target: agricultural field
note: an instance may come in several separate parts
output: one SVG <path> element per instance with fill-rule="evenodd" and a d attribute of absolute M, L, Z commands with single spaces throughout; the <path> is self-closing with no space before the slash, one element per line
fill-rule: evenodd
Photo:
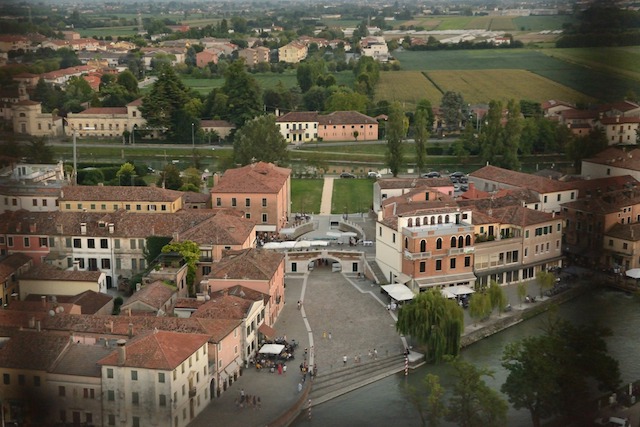
<path fill-rule="evenodd" d="M 542 52 L 551 57 L 601 71 L 611 74 L 618 74 L 636 80 L 640 80 L 640 47 L 636 46 L 630 46 L 628 47 L 596 48 L 574 48 L 543 50 Z"/>
<path fill-rule="evenodd" d="M 93 28 L 77 29 L 81 36 L 82 37 L 105 37 L 110 36 L 114 37 L 119 36 L 131 36 L 136 34 L 135 26 L 115 26 L 113 27 L 97 27 Z"/>
<path fill-rule="evenodd" d="M 465 101 L 472 103 L 486 103 L 491 100 L 498 100 L 505 101 L 509 99 L 519 100 L 523 99 L 543 102 L 552 99 L 559 99 L 575 103 L 588 103 L 594 100 L 570 88 L 525 70 L 461 70 L 459 71 L 437 71 L 429 72 L 428 76 L 443 92 L 450 91 L 459 92 L 463 94 Z M 429 99 L 436 106 L 442 97 L 438 99 Z"/>
<path fill-rule="evenodd" d="M 380 73 L 380 78 L 376 88 L 375 97 L 375 101 L 383 100 L 394 101 L 400 101 L 406 104 L 405 108 L 413 110 L 417 102 L 422 99 L 427 99 L 431 100 L 436 99 L 441 100 L 442 94 L 421 72 L 415 71 L 394 71 Z"/>
<path fill-rule="evenodd" d="M 538 75 L 567 88 L 580 93 L 586 98 L 602 101 L 612 101 L 622 99 L 630 90 L 640 94 L 640 81 L 635 81 L 627 77 L 604 71 L 605 67 L 583 66 L 578 64 L 577 61 L 569 62 L 553 55 L 557 52 L 561 55 L 564 50 L 558 49 L 541 50 L 521 49 L 493 49 L 488 50 L 397 52 L 393 55 L 399 60 L 403 70 L 426 71 L 430 77 L 434 71 L 475 71 L 498 70 L 525 70 Z M 633 57 L 624 62 L 628 68 L 632 69 L 636 61 L 640 61 L 640 52 L 634 51 Z M 519 84 L 524 87 L 517 92 L 526 92 L 529 81 L 523 80 Z M 601 64 L 606 64 L 606 53 L 601 53 Z M 562 92 L 552 97 L 560 100 Z M 449 90 L 463 91 L 454 87 Z M 624 56 L 623 50 L 618 55 Z M 568 52 L 574 51 L 567 48 Z"/>

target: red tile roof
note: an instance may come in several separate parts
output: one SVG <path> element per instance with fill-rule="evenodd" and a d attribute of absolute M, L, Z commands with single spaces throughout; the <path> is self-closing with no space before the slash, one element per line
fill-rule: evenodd
<path fill-rule="evenodd" d="M 5 369 L 47 370 L 51 368 L 56 360 L 64 350 L 70 343 L 69 337 L 67 336 L 50 333 L 24 330 L 12 336 L 0 349 L 0 366 Z"/>
<path fill-rule="evenodd" d="M 166 285 L 160 281 L 156 281 L 143 287 L 132 295 L 122 306 L 123 310 L 137 302 L 143 303 L 155 309 L 161 309 L 171 298 L 176 291 L 176 289 Z"/>
<path fill-rule="evenodd" d="M 43 264 L 32 267 L 29 271 L 21 275 L 20 280 L 37 280 L 70 281 L 84 281 L 97 283 L 100 277 L 103 273 L 99 271 L 66 270 L 62 270 L 48 264 Z"/>
<path fill-rule="evenodd" d="M 161 187 L 137 186 L 66 186 L 61 189 L 60 196 L 60 203 L 71 201 L 120 201 L 124 202 L 128 201 L 165 202 L 173 202 L 183 197 L 184 192 L 160 188 Z"/>
<path fill-rule="evenodd" d="M 33 262 L 31 257 L 27 255 L 20 253 L 15 253 L 0 259 L 0 283 L 6 280 L 13 274 L 17 272 L 20 268 L 28 265 Z"/>
<path fill-rule="evenodd" d="M 188 334 L 164 331 L 151 332 L 135 338 L 126 343 L 125 348 L 126 355 L 124 364 L 119 364 L 119 351 L 117 350 L 99 361 L 100 365 L 119 366 L 163 370 L 173 370 L 208 342 L 209 336 L 202 334 Z"/>
<path fill-rule="evenodd" d="M 232 193 L 241 193 L 276 194 L 281 190 L 291 175 L 291 170 L 286 168 L 276 166 L 270 163 L 258 162 L 243 167 L 227 170 L 216 185 L 211 190 L 211 194 Z"/>
<path fill-rule="evenodd" d="M 212 266 L 212 270 L 208 277 L 220 279 L 238 279 L 261 280 L 270 281 L 284 260 L 284 254 L 267 250 L 252 248 L 248 249 L 235 251 L 226 251 L 221 260 Z"/>
<path fill-rule="evenodd" d="M 85 115 L 127 115 L 127 107 L 92 107 L 85 110 L 79 113 L 74 114 L 74 117 Z"/>
<path fill-rule="evenodd" d="M 236 245 L 244 243 L 251 234 L 255 226 L 255 222 L 236 215 L 231 215 L 224 213 L 219 213 L 214 217 L 202 222 L 199 224 L 179 235 L 180 241 L 190 240 L 202 245 Z"/>
<path fill-rule="evenodd" d="M 355 124 L 378 124 L 377 120 L 374 119 L 366 115 L 356 111 L 337 111 L 331 113 L 327 115 L 322 115 L 318 117 L 319 125 L 332 125 Z"/>
<path fill-rule="evenodd" d="M 573 186 L 567 183 L 533 175 L 501 168 L 489 165 L 473 172 L 468 176 L 471 178 L 478 178 L 510 186 L 533 190 L 540 194 L 563 191 L 573 188 Z"/>
<path fill-rule="evenodd" d="M 299 122 L 318 122 L 319 113 L 316 111 L 312 112 L 306 111 L 295 111 L 293 112 L 289 112 L 283 115 L 276 118 L 276 123 Z"/>

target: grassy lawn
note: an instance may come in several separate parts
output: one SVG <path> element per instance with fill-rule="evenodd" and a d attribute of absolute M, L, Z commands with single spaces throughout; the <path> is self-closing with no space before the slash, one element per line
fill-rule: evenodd
<path fill-rule="evenodd" d="M 525 31 L 557 30 L 562 29 L 563 24 L 568 23 L 575 23 L 576 21 L 574 17 L 569 15 L 558 15 L 554 16 L 526 16 L 513 18 L 514 25 L 520 30 Z"/>
<path fill-rule="evenodd" d="M 413 110 L 418 101 L 422 99 L 428 99 L 433 103 L 435 99 L 439 102 L 442 97 L 442 93 L 420 72 L 416 71 L 390 71 L 380 73 L 380 78 L 376 86 L 375 97 L 376 102 L 380 100 L 397 101 L 405 103 L 405 109 L 409 110 Z"/>
<path fill-rule="evenodd" d="M 372 190 L 374 180 L 370 179 L 334 179 L 331 213 L 335 214 L 350 213 L 368 212 L 372 204 L 373 199 Z"/>
<path fill-rule="evenodd" d="M 291 179 L 291 186 L 292 212 L 297 213 L 316 213 L 320 212 L 322 191 L 324 180 L 322 179 Z"/>

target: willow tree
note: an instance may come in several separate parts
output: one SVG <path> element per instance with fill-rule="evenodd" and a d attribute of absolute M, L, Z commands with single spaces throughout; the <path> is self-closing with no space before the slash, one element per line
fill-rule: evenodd
<path fill-rule="evenodd" d="M 421 345 L 426 346 L 425 357 L 428 362 L 437 363 L 441 361 L 445 355 L 458 355 L 460 348 L 460 339 L 464 326 L 463 309 L 453 300 L 446 299 L 437 289 L 418 294 L 410 303 L 402 306 L 398 313 L 398 320 L 395 327 L 400 334 L 410 335 Z"/>
<path fill-rule="evenodd" d="M 481 320 L 487 318 L 490 314 L 492 309 L 490 297 L 484 292 L 477 292 L 472 295 L 469 301 L 469 315 L 477 324 L 477 320 Z"/>
<path fill-rule="evenodd" d="M 555 274 L 545 271 L 541 271 L 536 274 L 536 279 L 539 285 L 540 297 L 542 297 L 544 290 L 550 289 L 555 283 Z"/>
<path fill-rule="evenodd" d="M 503 312 L 507 302 L 507 298 L 505 294 L 503 289 L 496 281 L 492 280 L 488 289 L 488 293 L 491 306 L 492 310 L 497 308 L 499 313 Z"/>

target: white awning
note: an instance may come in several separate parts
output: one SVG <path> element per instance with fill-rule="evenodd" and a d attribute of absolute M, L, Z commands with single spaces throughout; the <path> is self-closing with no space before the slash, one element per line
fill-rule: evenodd
<path fill-rule="evenodd" d="M 411 281 L 411 277 L 403 273 L 398 273 L 397 277 L 396 275 L 396 280 L 398 283 L 405 284 Z"/>
<path fill-rule="evenodd" d="M 455 296 L 459 296 L 474 293 L 475 291 L 469 287 L 464 285 L 456 285 L 458 286 L 453 286 L 445 288 L 447 291 L 455 295 Z"/>
<path fill-rule="evenodd" d="M 285 346 L 281 344 L 264 344 L 260 350 L 259 351 L 260 354 L 273 354 L 277 355 L 281 353 Z"/>
<path fill-rule="evenodd" d="M 414 299 L 414 294 L 408 287 L 403 284 L 392 284 L 390 285 L 382 285 L 381 287 L 384 291 L 388 293 L 390 297 L 397 301 L 405 301 Z"/>
<path fill-rule="evenodd" d="M 448 290 L 446 289 L 448 288 L 443 288 L 441 291 L 442 295 L 446 298 L 448 299 L 452 299 L 456 297 L 456 294 L 453 293 Z"/>
<path fill-rule="evenodd" d="M 638 279 L 640 278 L 640 268 L 634 268 L 626 271 L 626 276 L 631 278 Z"/>

